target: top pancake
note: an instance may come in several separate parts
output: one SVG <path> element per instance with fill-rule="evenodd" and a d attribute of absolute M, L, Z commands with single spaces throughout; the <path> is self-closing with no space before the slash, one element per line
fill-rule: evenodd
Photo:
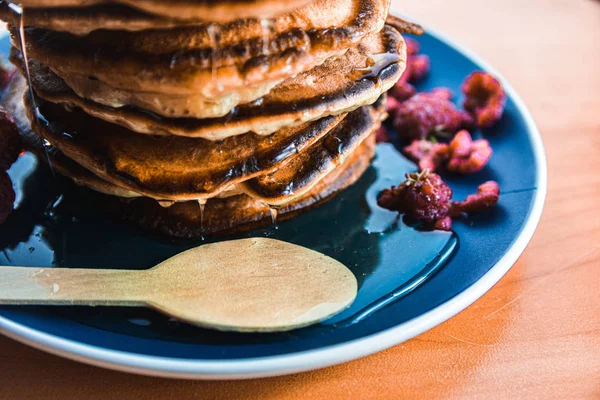
<path fill-rule="evenodd" d="M 135 32 L 97 30 L 83 37 L 33 27 L 27 28 L 25 35 L 29 56 L 47 65 L 64 80 L 72 76 L 99 81 L 115 89 L 136 92 L 168 94 L 180 96 L 201 95 L 207 99 L 218 99 L 225 94 L 240 88 L 278 81 L 310 69 L 331 57 L 342 53 L 370 34 L 381 31 L 388 11 L 389 0 L 319 0 L 265 24 L 256 19 L 237 20 L 226 24 L 205 24 L 168 29 L 150 30 Z M 13 37 L 13 45 L 20 47 L 16 26 L 9 26 Z"/>
<path fill-rule="evenodd" d="M 242 18 L 257 17 L 267 18 L 291 11 L 306 4 L 311 0 L 179 0 L 18 0 L 20 4 L 27 8 L 44 8 L 67 7 L 71 8 L 118 4 L 126 5 L 153 15 L 183 20 L 205 20 L 209 17 L 211 21 L 224 22 Z"/>
<path fill-rule="evenodd" d="M 329 115 L 343 113 L 374 102 L 382 93 L 393 85 L 404 70 L 406 53 L 404 41 L 396 30 L 386 26 L 381 33 L 369 37 L 339 58 L 330 59 L 312 70 L 286 80 L 259 101 L 237 107 L 235 111 L 224 117 L 204 119 L 180 118 L 162 118 L 145 111 L 131 107 L 113 108 L 85 100 L 76 95 L 48 69 L 30 59 L 30 64 L 33 87 L 39 96 L 52 102 L 81 107 L 89 114 L 113 123 L 124 126 L 135 132 L 156 135 L 173 135 L 204 138 L 214 140 L 221 140 L 227 137 L 252 131 L 261 134 L 269 134 L 283 127 L 297 125 Z M 13 51 L 13 60 L 18 66 L 17 55 Z"/>

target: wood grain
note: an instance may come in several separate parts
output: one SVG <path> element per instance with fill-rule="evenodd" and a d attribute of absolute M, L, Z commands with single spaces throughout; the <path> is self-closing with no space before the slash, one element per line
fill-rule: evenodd
<path fill-rule="evenodd" d="M 176 319 L 192 324 L 224 331 L 266 332 L 284 331 L 309 325 L 323 320 L 345 309 L 354 301 L 357 291 L 357 280 L 351 271 L 339 261 L 311 249 L 275 239 L 258 237 L 205 244 L 180 253 L 147 270 L 127 270 L 103 269 L 0 267 L 0 304 L 21 305 L 148 306 Z"/>
<path fill-rule="evenodd" d="M 589 0 L 427 0 L 397 0 L 396 8 L 449 34 L 478 53 L 500 70 L 522 96 L 532 111 L 543 135 L 549 163 L 549 193 L 541 223 L 530 245 L 512 270 L 489 292 L 473 305 L 449 321 L 409 342 L 363 359 L 318 371 L 284 377 L 236 382 L 191 382 L 141 377 L 98 369 L 48 355 L 3 338 L 0 342 L 0 399 L 178 399 L 318 399 L 478 398 L 483 399 L 521 398 L 563 399 L 600 397 L 600 142 L 600 2 Z"/>

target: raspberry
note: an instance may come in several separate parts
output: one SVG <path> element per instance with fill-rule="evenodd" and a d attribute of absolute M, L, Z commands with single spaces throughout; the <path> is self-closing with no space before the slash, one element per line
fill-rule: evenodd
<path fill-rule="evenodd" d="M 382 125 L 375 131 L 376 141 L 378 143 L 387 142 L 391 142 L 391 140 L 388 133 L 386 128 Z"/>
<path fill-rule="evenodd" d="M 429 73 L 430 69 L 430 58 L 426 55 L 414 55 L 407 58 L 407 67 L 408 75 L 407 80 L 412 83 L 417 82 L 425 77 Z"/>
<path fill-rule="evenodd" d="M 420 51 L 420 43 L 416 40 L 410 37 L 404 37 L 407 49 L 407 55 L 410 56 L 418 54 Z"/>
<path fill-rule="evenodd" d="M 0 175 L 0 224 L 4 222 L 8 216 L 14 209 L 15 193 L 12 184 L 11 180 L 7 173 L 1 170 Z"/>
<path fill-rule="evenodd" d="M 446 89 L 440 89 L 425 93 L 419 93 L 402 103 L 396 110 L 394 118 L 394 125 L 400 136 L 407 140 L 423 139 L 431 133 L 447 133 L 452 134 L 459 130 L 470 126 L 472 122 L 472 118 L 466 112 L 458 110 L 454 104 L 450 101 L 451 92 Z"/>
<path fill-rule="evenodd" d="M 390 89 L 389 94 L 397 100 L 401 102 L 406 100 L 416 94 L 416 89 L 411 83 L 417 82 L 425 77 L 430 72 L 430 58 L 426 55 L 418 54 L 420 49 L 419 43 L 415 40 L 410 38 L 406 38 L 407 54 L 408 55 L 405 70 L 397 83 Z"/>
<path fill-rule="evenodd" d="M 418 163 L 419 169 L 422 171 L 428 169 L 433 172 L 442 165 L 442 163 L 449 157 L 449 145 L 441 143 L 436 143 L 426 140 L 415 140 L 408 146 L 404 147 L 403 151 L 406 156 L 412 160 Z"/>
<path fill-rule="evenodd" d="M 0 170 L 7 170 L 16 160 L 23 147 L 20 135 L 16 126 L 6 111 L 0 106 Z"/>
<path fill-rule="evenodd" d="M 388 114 L 393 115 L 400 104 L 400 103 L 396 98 L 391 96 L 387 96 L 385 109 Z"/>
<path fill-rule="evenodd" d="M 503 113 L 506 100 L 506 94 L 499 81 L 489 74 L 485 72 L 477 71 L 467 77 L 462 86 L 462 90 L 466 96 L 463 106 L 475 119 L 476 123 L 479 128 L 486 128 L 491 126 L 499 120 Z"/>
<path fill-rule="evenodd" d="M 449 148 L 450 158 L 447 165 L 448 171 L 463 174 L 470 174 L 479 171 L 487 164 L 493 153 L 492 149 L 488 141 L 484 139 L 473 141 L 469 132 L 465 130 L 460 130 L 455 136 L 449 144 Z"/>
<path fill-rule="evenodd" d="M 395 98 L 398 102 L 402 102 L 407 100 L 416 94 L 416 88 L 401 77 L 399 81 L 389 90 L 390 97 Z"/>
<path fill-rule="evenodd" d="M 452 197 L 452 190 L 444 183 L 439 175 L 426 170 L 421 172 L 406 175 L 407 180 L 397 187 L 393 187 L 389 189 L 385 189 L 378 195 L 378 205 L 384 208 L 397 211 L 404 214 L 411 219 L 418 221 L 422 221 L 428 228 L 432 228 L 437 221 L 447 217 Z"/>
<path fill-rule="evenodd" d="M 454 95 L 451 89 L 444 87 L 437 87 L 432 89 L 429 93 L 440 98 L 448 100 L 452 100 L 454 96 Z"/>
<path fill-rule="evenodd" d="M 452 208 L 451 215 L 457 215 L 462 212 L 467 213 L 477 213 L 485 211 L 492 208 L 498 203 L 500 192 L 498 183 L 494 181 L 488 181 L 479 186 L 476 194 L 469 195 L 464 201 L 460 202 L 456 201 L 452 203 Z"/>
<path fill-rule="evenodd" d="M 452 220 L 450 216 L 448 216 L 438 220 L 434 225 L 433 228 L 439 230 L 450 231 L 452 226 Z"/>

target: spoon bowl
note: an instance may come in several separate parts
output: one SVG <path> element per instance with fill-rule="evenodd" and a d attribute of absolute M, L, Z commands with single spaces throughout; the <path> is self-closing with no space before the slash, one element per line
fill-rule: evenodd
<path fill-rule="evenodd" d="M 254 332 L 286 331 L 316 323 L 340 312 L 351 304 L 357 294 L 357 281 L 351 271 L 339 262 L 318 252 L 282 241 L 265 238 L 251 238 L 203 245 L 178 254 L 147 270 L 100 270 L 88 269 L 0 267 L 0 304 L 143 306 L 149 307 L 180 320 L 199 326 L 227 331 Z"/>

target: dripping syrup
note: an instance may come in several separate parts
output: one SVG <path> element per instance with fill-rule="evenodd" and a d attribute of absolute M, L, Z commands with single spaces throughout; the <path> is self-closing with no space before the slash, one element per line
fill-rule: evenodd
<path fill-rule="evenodd" d="M 380 90 L 382 85 L 381 74 L 385 69 L 399 61 L 401 58 L 399 54 L 391 53 L 380 53 L 369 56 L 366 61 L 366 67 L 353 69 L 358 75 L 357 79 L 361 80 L 365 79 L 373 82 L 377 90 Z"/>
<path fill-rule="evenodd" d="M 269 206 L 269 211 L 271 219 L 272 224 L 272 228 L 276 230 L 278 229 L 277 221 L 278 213 L 278 209 L 271 206 Z"/>
<path fill-rule="evenodd" d="M 37 105 L 31 79 L 29 63 L 27 53 L 25 33 L 25 28 L 24 7 L 14 3 L 9 3 L 8 6 L 11 10 L 19 16 L 19 40 L 22 59 L 24 60 L 25 72 L 32 105 L 35 111 L 35 116 L 39 122 L 47 126 L 49 125 L 49 121 L 42 115 Z M 56 176 L 50 157 L 49 151 L 53 148 L 51 144 L 48 140 L 44 139 L 42 143 L 47 161 L 53 176 Z"/>
<path fill-rule="evenodd" d="M 204 236 L 203 235 L 204 227 L 203 229 L 204 214 L 205 208 L 207 201 L 207 199 L 197 199 L 198 203 L 200 212 L 200 234 L 201 240 L 205 240 Z"/>

